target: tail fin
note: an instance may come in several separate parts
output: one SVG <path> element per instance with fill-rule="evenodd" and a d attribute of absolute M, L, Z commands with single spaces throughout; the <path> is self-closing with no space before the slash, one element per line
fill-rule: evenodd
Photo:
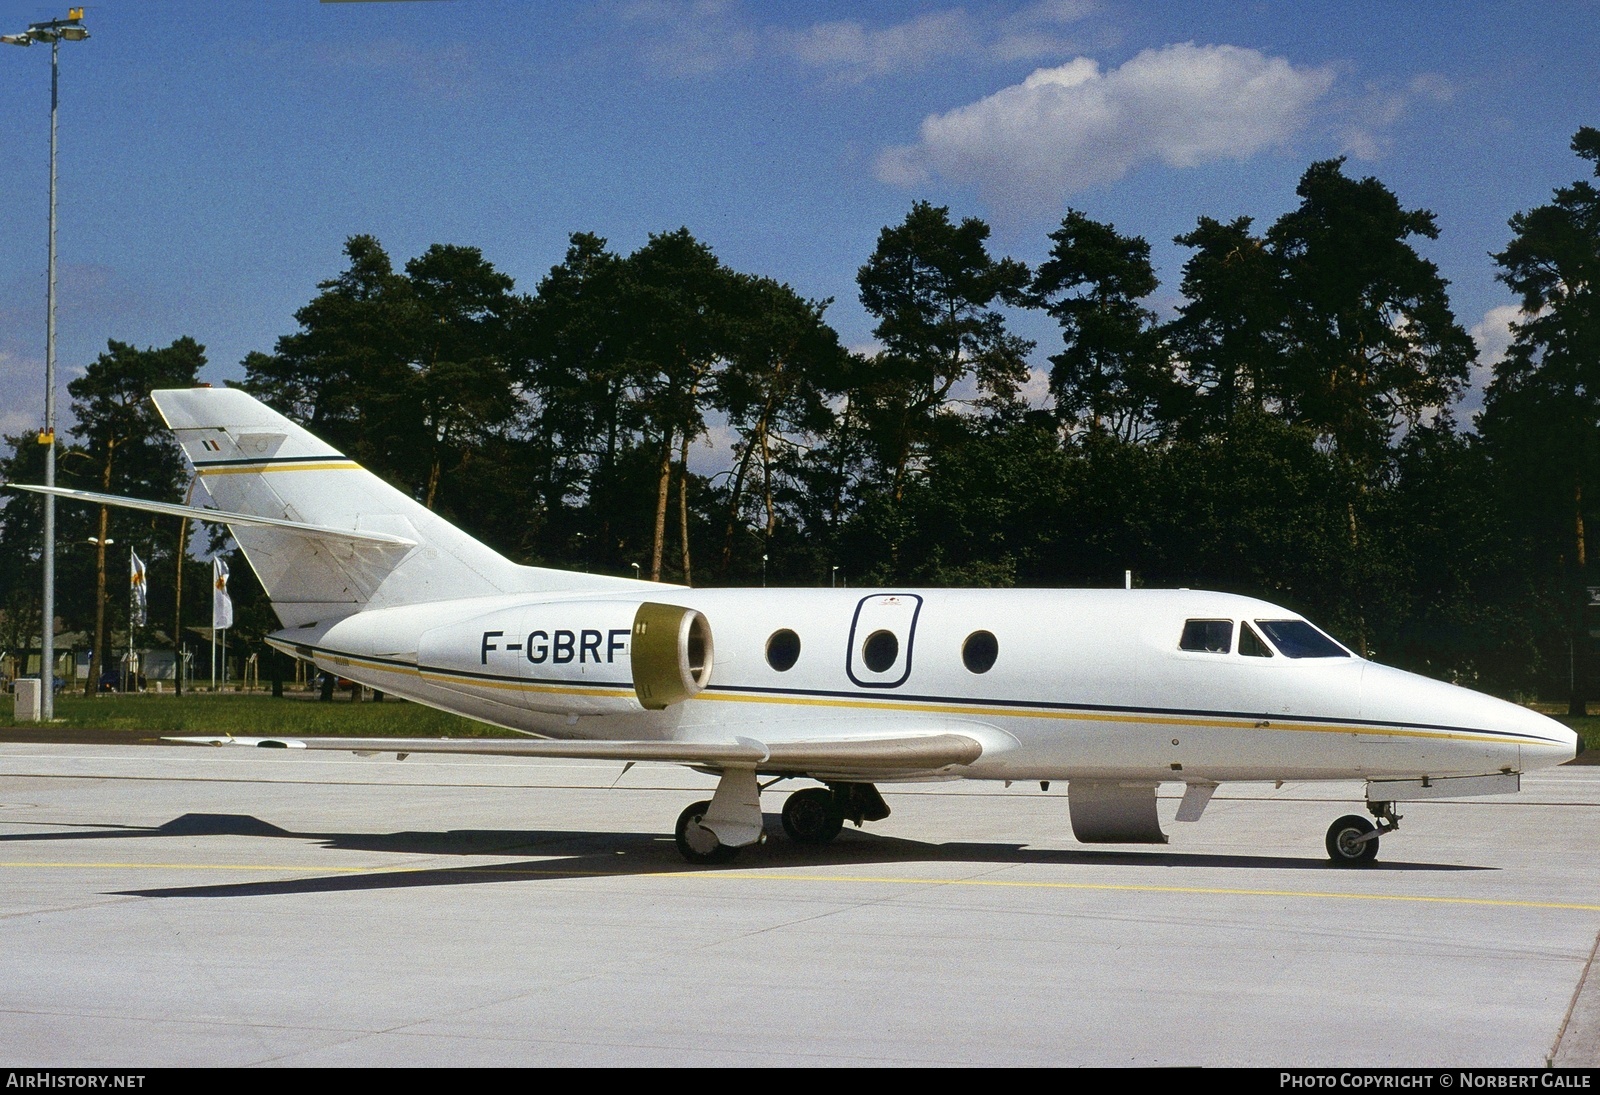
<path fill-rule="evenodd" d="M 398 542 L 310 537 L 277 527 L 234 525 L 229 526 L 286 627 L 294 627 L 348 615 L 359 610 L 466 597 L 533 592 L 595 590 L 634 585 L 631 580 L 519 566 L 483 545 L 242 390 L 199 388 L 155 391 L 151 397 L 219 509 L 326 528 L 386 534 Z"/>

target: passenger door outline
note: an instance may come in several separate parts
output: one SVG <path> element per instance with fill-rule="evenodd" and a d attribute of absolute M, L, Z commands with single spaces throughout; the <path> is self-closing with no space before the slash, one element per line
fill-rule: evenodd
<path fill-rule="evenodd" d="M 915 629 L 923 601 L 921 596 L 913 594 L 874 594 L 858 601 L 852 620 L 847 647 L 847 674 L 853 683 L 862 688 L 896 688 L 907 680 L 911 672 Z M 883 674 L 872 672 L 861 660 L 861 645 L 869 635 L 879 630 L 887 630 L 894 634 L 901 646 L 896 659 Z"/>

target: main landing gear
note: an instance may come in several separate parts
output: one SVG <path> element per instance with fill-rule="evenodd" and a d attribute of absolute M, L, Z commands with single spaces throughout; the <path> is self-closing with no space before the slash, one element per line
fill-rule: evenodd
<path fill-rule="evenodd" d="M 792 793 L 786 801 L 782 813 L 782 823 L 786 835 L 796 843 L 821 845 L 831 842 L 841 831 L 845 821 L 853 821 L 859 828 L 864 822 L 881 820 L 889 816 L 890 808 L 873 784 L 835 782 L 821 788 L 807 788 Z"/>
<path fill-rule="evenodd" d="M 833 790 L 824 787 L 799 790 L 789 795 L 782 810 L 781 820 L 785 834 L 795 843 L 821 845 L 832 841 L 842 829 L 845 818 L 835 804 Z"/>
<path fill-rule="evenodd" d="M 712 800 L 693 803 L 680 814 L 675 831 L 677 848 L 685 860 L 695 865 L 712 865 L 730 862 L 742 847 L 765 840 L 754 773 L 727 773 Z M 847 820 L 859 825 L 888 817 L 891 810 L 873 784 L 835 782 L 823 787 L 801 789 L 788 796 L 782 811 L 783 832 L 797 844 L 824 845 L 836 838 Z"/>
<path fill-rule="evenodd" d="M 693 803 L 682 812 L 677 820 L 675 832 L 676 842 L 679 852 L 687 862 L 699 865 L 710 865 L 730 862 L 737 854 L 740 848 L 722 844 L 715 833 L 701 824 L 711 807 L 711 802 L 707 800 Z"/>
<path fill-rule="evenodd" d="M 1380 836 L 1396 830 L 1401 816 L 1395 813 L 1393 802 L 1368 802 L 1368 810 L 1377 820 L 1377 825 L 1358 815 L 1347 815 L 1336 820 L 1326 833 L 1325 844 L 1330 860 L 1338 866 L 1362 866 L 1376 860 Z"/>

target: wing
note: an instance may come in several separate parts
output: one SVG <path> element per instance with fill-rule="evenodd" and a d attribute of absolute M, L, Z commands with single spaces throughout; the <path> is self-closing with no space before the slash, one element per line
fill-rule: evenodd
<path fill-rule="evenodd" d="M 891 737 L 793 741 L 767 744 L 748 738 L 717 742 L 669 741 L 592 741 L 485 738 L 385 738 L 185 736 L 162 739 L 183 744 L 348 751 L 364 755 L 394 753 L 402 757 L 414 753 L 442 753 L 629 761 L 657 761 L 715 769 L 733 768 L 752 769 L 765 774 L 873 780 L 900 778 L 971 764 L 984 752 L 979 740 L 960 733 L 932 732 Z"/>

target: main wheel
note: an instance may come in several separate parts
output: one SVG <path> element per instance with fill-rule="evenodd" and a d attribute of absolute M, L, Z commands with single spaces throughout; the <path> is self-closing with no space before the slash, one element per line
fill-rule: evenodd
<path fill-rule="evenodd" d="M 807 788 L 793 793 L 786 799 L 782 812 L 782 825 L 787 836 L 797 844 L 825 844 L 833 840 L 842 830 L 844 819 L 835 806 L 833 791 L 826 788 Z"/>
<path fill-rule="evenodd" d="M 729 862 L 737 855 L 738 848 L 723 845 L 712 831 L 703 827 L 700 823 L 712 804 L 708 801 L 700 801 L 692 804 L 681 813 L 677 821 L 675 832 L 676 843 L 681 856 L 690 863 L 700 865 L 711 865 Z"/>
<path fill-rule="evenodd" d="M 1359 838 L 1374 831 L 1375 826 L 1365 818 L 1358 815 L 1347 815 L 1335 821 L 1326 834 L 1325 845 L 1330 858 L 1337 865 L 1351 866 L 1372 862 L 1377 856 L 1379 840 L 1376 836 L 1364 841 Z"/>

